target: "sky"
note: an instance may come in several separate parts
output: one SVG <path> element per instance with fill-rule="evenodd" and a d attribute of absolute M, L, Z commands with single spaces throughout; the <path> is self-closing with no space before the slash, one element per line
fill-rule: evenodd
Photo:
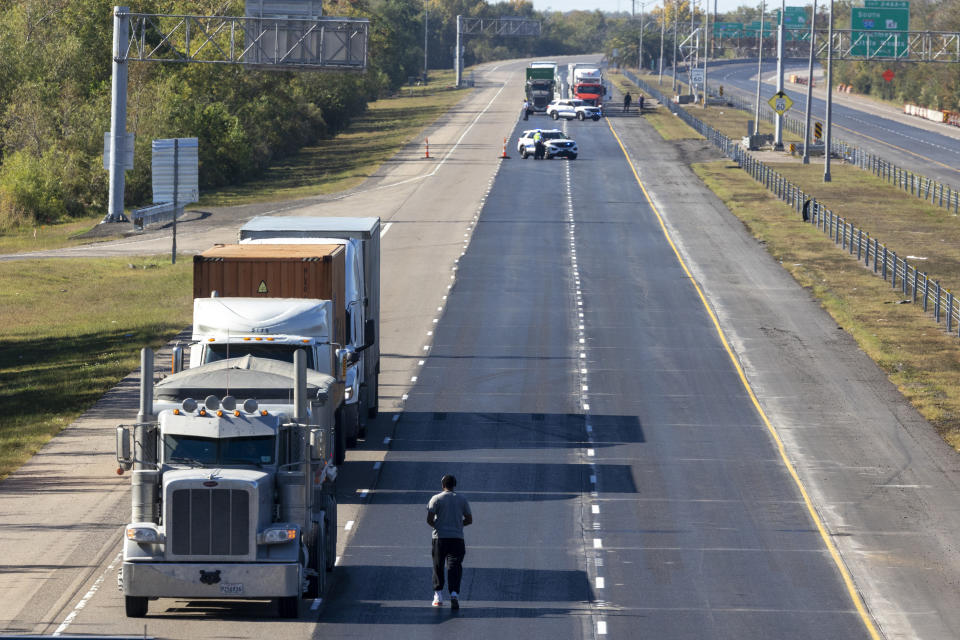
<path fill-rule="evenodd" d="M 632 0 L 598 0 L 587 4 L 573 0 L 532 0 L 536 10 L 552 10 L 564 12 L 574 10 L 590 10 L 599 9 L 605 12 L 614 12 L 619 11 L 630 12 L 632 7 Z M 733 10 L 742 5 L 754 6 L 759 7 L 759 0 L 717 0 L 717 11 L 721 13 Z M 663 0 L 654 0 L 644 5 L 647 12 L 656 6 L 662 6 Z M 787 6 L 808 6 L 811 2 L 800 2 L 788 0 Z M 713 8 L 713 0 L 709 0 L 711 11 Z M 773 0 L 773 4 L 778 7 L 780 2 Z M 636 11 L 640 10 L 639 0 L 636 5 Z M 695 0 L 700 4 L 704 0 Z"/>

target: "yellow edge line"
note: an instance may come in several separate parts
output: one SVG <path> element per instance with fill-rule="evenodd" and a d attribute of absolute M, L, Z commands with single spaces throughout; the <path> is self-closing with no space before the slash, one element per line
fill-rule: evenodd
<path fill-rule="evenodd" d="M 606 119 L 609 127 L 617 141 L 649 205 L 656 216 L 662 231 L 683 270 L 694 287 L 700 300 L 707 312 L 724 347 L 739 376 L 740 381 L 747 392 L 756 410 L 776 443 L 781 459 L 800 492 L 809 513 L 840 573 L 849 595 L 862 621 L 873 640 L 882 639 L 867 611 L 850 575 L 815 508 L 803 483 L 787 455 L 783 442 L 762 408 L 741 366 L 728 342 L 717 318 L 700 287 L 692 275 L 671 237 L 662 217 L 654 204 L 624 146 L 609 120 Z"/>

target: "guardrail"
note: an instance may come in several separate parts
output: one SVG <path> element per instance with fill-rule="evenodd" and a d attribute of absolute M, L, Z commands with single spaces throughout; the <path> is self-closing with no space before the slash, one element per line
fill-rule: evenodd
<path fill-rule="evenodd" d="M 142 232 L 147 225 L 172 221 L 174 217 L 173 214 L 173 202 L 157 204 L 143 208 L 131 211 L 131 219 L 135 230 Z M 184 212 L 184 206 L 177 206 L 177 218 L 181 217 Z"/>
<path fill-rule="evenodd" d="M 709 141 L 747 173 L 802 216 L 803 222 L 809 222 L 826 234 L 838 245 L 852 256 L 856 248 L 857 261 L 863 261 L 865 268 L 872 268 L 874 274 L 890 281 L 891 288 L 899 291 L 906 301 L 914 303 L 921 297 L 924 312 L 932 311 L 936 324 L 944 318 L 947 332 L 960 335 L 960 300 L 950 291 L 909 262 L 910 257 L 899 257 L 896 252 L 861 228 L 856 227 L 824 206 L 811 194 L 804 191 L 762 162 L 751 155 L 736 141 L 717 131 L 665 97 L 661 92 L 629 72 L 624 72 L 634 83 L 661 103 Z"/>
<path fill-rule="evenodd" d="M 831 143 L 831 152 L 850 163 L 919 198 L 942 208 L 953 211 L 954 215 L 960 214 L 960 191 L 954 188 L 912 171 L 905 169 L 882 158 L 840 139 L 834 139 Z M 735 108 L 750 113 L 755 113 L 755 103 L 739 95 L 722 97 Z M 784 129 L 803 137 L 806 122 L 784 115 Z M 771 123 L 775 121 L 775 112 L 764 103 L 761 107 L 761 118 Z M 714 91 L 708 85 L 708 95 L 719 97 L 718 92 Z"/>

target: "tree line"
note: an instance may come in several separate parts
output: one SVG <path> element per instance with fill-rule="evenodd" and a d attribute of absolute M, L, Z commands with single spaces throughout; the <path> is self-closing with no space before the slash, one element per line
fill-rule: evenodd
<path fill-rule="evenodd" d="M 540 38 L 466 38 L 466 65 L 503 58 L 586 53 L 600 50 L 606 37 L 607 17 L 599 11 L 538 12 L 525 0 L 492 4 L 482 0 L 335 0 L 323 6 L 326 16 L 367 17 L 371 23 L 367 71 L 361 74 L 306 71 L 261 71 L 223 65 L 130 63 L 127 130 L 135 135 L 134 169 L 126 174 L 126 206 L 148 205 L 151 197 L 150 144 L 156 138 L 199 137 L 201 191 L 249 180 L 280 159 L 345 129 L 369 102 L 389 95 L 411 78 L 422 74 L 424 63 L 424 20 L 427 16 L 427 49 L 430 69 L 452 68 L 456 16 L 486 17 L 519 16 L 542 21 Z M 110 127 L 112 28 L 112 2 L 101 0 L 0 0 L 0 229 L 51 222 L 106 212 L 109 177 L 102 164 L 103 136 Z M 244 5 L 237 0 L 145 0 L 130 8 L 137 13 L 206 15 L 243 15 Z"/>

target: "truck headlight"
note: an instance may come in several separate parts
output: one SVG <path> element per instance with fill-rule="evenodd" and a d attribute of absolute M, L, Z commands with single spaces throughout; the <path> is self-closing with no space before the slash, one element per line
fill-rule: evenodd
<path fill-rule="evenodd" d="M 264 530 L 257 535 L 257 544 L 280 544 L 296 540 L 298 532 L 297 528 L 286 528 L 277 527 Z"/>
<path fill-rule="evenodd" d="M 125 534 L 127 539 L 142 544 L 158 544 L 163 542 L 163 535 L 154 527 L 137 524 L 126 527 Z"/>

